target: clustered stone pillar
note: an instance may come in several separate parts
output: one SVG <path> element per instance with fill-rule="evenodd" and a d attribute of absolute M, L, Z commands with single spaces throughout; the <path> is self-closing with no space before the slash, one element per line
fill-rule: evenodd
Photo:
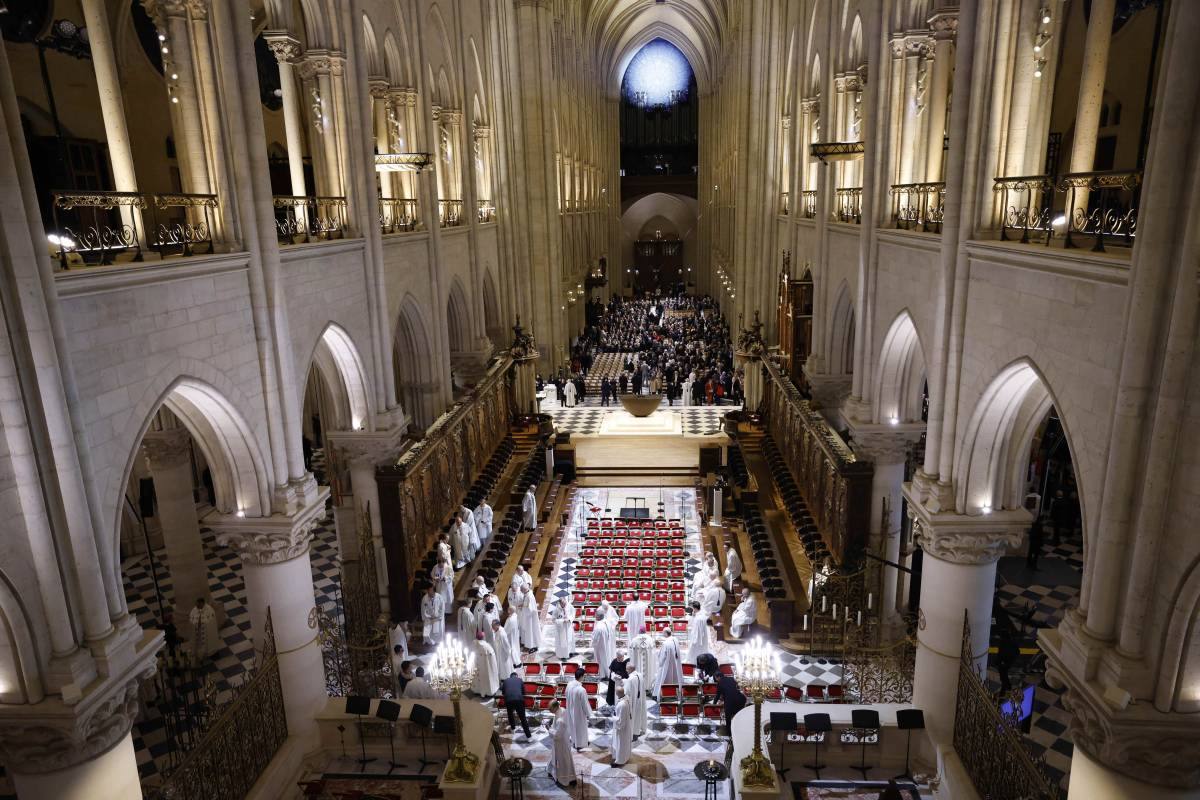
<path fill-rule="evenodd" d="M 944 138 L 947 130 L 947 115 L 950 87 L 950 81 L 954 58 L 954 38 L 957 25 L 957 13 L 953 11 L 942 11 L 929 20 L 933 29 L 932 66 L 930 71 L 925 114 L 928 133 L 926 153 L 925 182 L 941 182 L 943 177 Z"/>
<path fill-rule="evenodd" d="M 205 133 L 188 18 L 189 3 L 184 0 L 142 0 L 148 12 L 154 19 L 163 41 L 165 75 L 170 99 L 172 120 L 184 191 L 203 194 L 211 193 L 211 185 L 206 154 Z"/>
<path fill-rule="evenodd" d="M 1070 158 L 1070 172 L 1087 172 L 1093 169 L 1099 130 L 1099 119 L 1103 102 L 1103 94 L 1108 65 L 1108 58 L 1115 7 L 1115 0 L 1092 0 L 1084 44 L 1084 49 L 1073 137 Z M 1075 215 L 1085 212 L 1087 208 L 1087 192 L 1076 190 L 1070 214 Z"/>
<path fill-rule="evenodd" d="M 970 625 L 970 655 L 980 673 L 986 668 L 996 564 L 1008 548 L 1017 546 L 1028 523 L 1028 514 L 1023 512 L 1024 520 L 993 524 L 990 518 L 948 514 L 930 515 L 910 501 L 914 534 L 923 549 L 920 614 L 918 620 L 918 642 L 914 680 L 914 705 L 923 709 L 933 742 L 948 745 L 953 736 L 957 686 L 963 642 L 964 611 Z"/>
<path fill-rule="evenodd" d="M 303 118 L 294 65 L 303 53 L 300 41 L 285 31 L 266 31 L 263 35 L 277 60 L 279 68 L 287 153 L 292 195 L 303 197 L 306 193 L 303 160 Z"/>
<path fill-rule="evenodd" d="M 157 431 L 149 431 L 143 436 L 142 448 L 147 460 L 154 485 L 157 507 L 173 589 L 175 622 L 183 636 L 190 635 L 189 611 L 197 598 L 203 597 L 214 609 L 220 622 L 224 615 L 224 609 L 212 601 L 193 492 L 189 434 L 182 427 Z"/>

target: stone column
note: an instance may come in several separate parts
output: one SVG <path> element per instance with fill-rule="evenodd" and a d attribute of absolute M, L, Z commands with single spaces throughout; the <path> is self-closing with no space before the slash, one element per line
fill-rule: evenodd
<path fill-rule="evenodd" d="M 125 112 L 120 76 L 118 72 L 105 0 L 81 0 L 82 7 L 104 124 L 106 142 L 116 192 L 138 192 L 131 146 Z M 129 206 L 120 206 L 123 222 L 136 228 L 143 250 L 146 240 L 141 211 Z"/>
<path fill-rule="evenodd" d="M 391 153 L 389 113 L 389 105 L 388 101 L 391 91 L 386 81 L 381 79 L 372 79 L 370 85 L 370 95 L 372 99 L 374 136 L 376 152 L 380 154 Z M 381 198 L 389 199 L 395 196 L 391 171 L 378 174 L 378 179 Z"/>
<path fill-rule="evenodd" d="M 518 317 L 512 329 L 514 334 L 513 341 L 508 350 L 514 361 L 514 396 L 517 412 L 521 414 L 537 414 L 539 410 L 536 398 L 536 365 L 540 355 L 534 345 L 532 335 L 525 332 Z"/>
<path fill-rule="evenodd" d="M 926 147 L 925 182 L 941 182 L 943 177 L 943 144 L 947 126 L 947 112 L 954 55 L 954 38 L 957 27 L 957 10 L 941 11 L 929 21 L 933 30 L 932 65 L 929 77 L 926 106 L 928 141 Z"/>
<path fill-rule="evenodd" d="M 322 709 L 327 699 L 322 651 L 319 645 L 315 602 L 309 553 L 313 527 L 324 515 L 329 489 L 322 486 L 315 500 L 295 514 L 255 518 L 225 517 L 212 522 L 219 544 L 233 547 L 241 558 L 255 649 L 258 654 L 262 651 L 268 608 L 271 616 L 282 684 L 283 701 L 290 735 L 315 743 L 317 732 L 314 715 Z"/>
<path fill-rule="evenodd" d="M 1084 49 L 1073 137 L 1069 165 L 1069 172 L 1087 172 L 1093 169 L 1108 61 L 1109 50 L 1116 0 L 1092 0 L 1084 44 Z M 1077 214 L 1087 212 L 1087 191 L 1076 191 L 1073 207 L 1067 210 L 1070 219 Z"/>
<path fill-rule="evenodd" d="M 915 182 L 916 170 L 916 155 L 918 148 L 918 135 L 922 102 L 918 80 L 922 67 L 922 61 L 927 55 L 929 44 L 927 39 L 922 35 L 907 37 L 904 41 L 904 65 L 903 120 L 901 134 L 899 184 L 909 184 Z"/>
<path fill-rule="evenodd" d="M 204 129 L 188 20 L 188 0 L 143 0 L 143 4 L 155 22 L 163 40 L 165 77 L 171 104 L 176 107 L 174 136 L 184 192 L 204 194 L 210 193 L 211 185 L 207 162 Z"/>
<path fill-rule="evenodd" d="M 190 437 L 184 428 L 174 428 L 160 431 L 148 431 L 143 437 L 142 450 L 147 460 L 154 485 L 159 517 L 173 589 L 175 622 L 183 636 L 190 636 L 189 612 L 197 597 L 204 597 L 218 615 L 218 625 L 224 618 L 224 608 L 213 601 L 208 582 L 207 570 L 193 493 L 193 482 L 190 458 Z"/>
<path fill-rule="evenodd" d="M 918 440 L 924 429 L 924 424 L 902 426 L 862 424 L 851 421 L 853 446 L 855 453 L 871 460 L 874 466 L 871 494 L 871 513 L 869 526 L 871 550 L 894 564 L 900 563 L 901 511 L 904 470 L 909 447 Z M 901 574 L 897 568 L 882 564 L 882 580 L 881 596 L 877 599 L 881 620 L 885 625 L 899 622 L 899 613 L 897 600 Z"/>
<path fill-rule="evenodd" d="M 909 496 L 909 505 L 915 539 L 924 550 L 913 703 L 924 711 L 931 738 L 936 743 L 949 745 L 953 734 L 957 685 L 963 642 L 964 611 L 970 622 L 971 634 L 969 646 L 972 659 L 981 674 L 986 667 L 996 563 L 1008 549 L 1019 545 L 1031 518 L 1027 511 L 1001 512 L 993 515 L 973 517 L 955 514 L 930 514 Z"/>
<path fill-rule="evenodd" d="M 265 31 L 263 35 L 276 58 L 279 66 L 285 128 L 285 135 L 291 185 L 291 193 L 295 196 L 304 196 L 306 192 L 303 164 L 303 117 L 300 94 L 297 84 L 294 65 L 303 53 L 300 41 L 285 31 Z"/>
<path fill-rule="evenodd" d="M 34 714 L 0 725 L 0 755 L 7 767 L 20 800 L 47 798 L 58 800 L 135 800 L 142 797 L 139 774 L 130 730 L 139 713 L 139 682 L 154 673 L 154 663 L 152 659 L 143 673 L 89 693 L 73 707 L 59 705 L 60 712 L 42 720 Z M 161 644 L 161 633 L 150 656 Z"/>
<path fill-rule="evenodd" d="M 310 86 L 310 96 L 308 100 L 309 119 L 319 138 L 319 142 L 314 142 L 314 150 L 320 148 L 320 159 L 314 159 L 314 164 L 320 166 L 314 191 L 316 195 L 331 196 L 343 196 L 343 188 L 340 173 L 340 162 L 336 133 L 336 112 L 334 99 L 331 52 L 323 50 L 309 50 L 301 64 L 301 76 Z"/>

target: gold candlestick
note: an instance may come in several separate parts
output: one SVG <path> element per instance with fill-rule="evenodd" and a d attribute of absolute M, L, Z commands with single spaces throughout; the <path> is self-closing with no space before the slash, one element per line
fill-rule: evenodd
<path fill-rule="evenodd" d="M 766 695 L 780 686 L 780 670 L 779 657 L 770 644 L 757 637 L 736 656 L 736 678 L 740 688 L 754 701 L 754 743 L 752 753 L 741 760 L 742 786 L 753 786 L 766 787 L 775 785 L 775 774 L 762 749 L 761 705 Z"/>
<path fill-rule="evenodd" d="M 463 728 L 460 705 L 463 690 L 471 686 L 476 670 L 474 652 L 468 652 L 464 646 L 452 636 L 448 636 L 435 652 L 430 670 L 430 682 L 434 689 L 448 693 L 453 706 L 456 732 L 456 743 L 446 769 L 444 781 L 470 783 L 475 781 L 479 765 L 479 757 L 466 749 L 463 734 Z"/>

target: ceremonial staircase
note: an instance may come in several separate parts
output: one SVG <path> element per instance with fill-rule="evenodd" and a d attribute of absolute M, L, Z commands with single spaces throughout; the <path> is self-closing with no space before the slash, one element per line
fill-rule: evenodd
<path fill-rule="evenodd" d="M 610 353 L 598 353 L 595 357 L 591 368 L 585 378 L 587 397 L 599 399 L 600 395 L 601 382 L 604 377 L 618 379 L 626 361 L 633 358 L 635 354 L 628 352 L 612 352 Z"/>

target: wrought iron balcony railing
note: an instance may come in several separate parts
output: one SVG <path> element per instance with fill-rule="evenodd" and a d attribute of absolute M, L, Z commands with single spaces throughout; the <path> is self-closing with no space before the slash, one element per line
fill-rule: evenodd
<path fill-rule="evenodd" d="M 802 217 L 808 219 L 813 219 L 816 217 L 817 195 L 816 190 L 806 190 L 800 192 L 800 197 L 799 212 Z"/>
<path fill-rule="evenodd" d="M 462 200 L 450 199 L 452 200 L 439 200 L 439 218 L 441 227 L 459 227 L 462 223 Z"/>
<path fill-rule="evenodd" d="M 496 209 L 493 203 L 489 200 L 477 200 L 477 218 L 479 223 L 487 223 L 494 222 L 496 218 Z"/>
<path fill-rule="evenodd" d="M 146 252 L 156 253 L 161 257 L 184 256 L 212 253 L 214 244 L 213 217 L 218 204 L 216 195 L 175 193 L 158 194 L 108 191 L 60 191 L 53 193 L 53 229 L 48 235 L 54 254 L 62 268 L 110 264 L 120 261 L 136 262 L 144 260 Z"/>
<path fill-rule="evenodd" d="M 785 216 L 790 214 L 790 197 L 789 192 L 782 192 L 780 196 L 780 214 Z"/>
<path fill-rule="evenodd" d="M 892 218 L 896 228 L 910 230 L 919 229 L 926 232 L 941 232 L 943 220 L 946 188 L 944 182 L 921 183 L 893 185 L 891 189 L 892 201 Z"/>
<path fill-rule="evenodd" d="M 383 234 L 388 234 L 412 231 L 418 227 L 419 221 L 417 210 L 417 201 L 413 199 L 391 198 L 380 198 L 380 229 Z"/>
<path fill-rule="evenodd" d="M 862 187 L 847 187 L 835 189 L 835 206 L 833 212 L 834 221 L 857 224 L 861 224 Z"/>
<path fill-rule="evenodd" d="M 344 238 L 346 221 L 346 201 L 344 197 L 275 195 L 273 199 L 278 240 L 283 245 Z"/>
<path fill-rule="evenodd" d="M 1105 245 L 1131 247 L 1135 241 L 1142 175 L 1141 171 L 1100 171 L 1065 174 L 1057 179 L 1050 175 L 995 177 L 993 189 L 998 198 L 996 205 L 1000 238 L 1006 241 L 1018 237 L 1022 243 L 1039 240 L 1046 245 L 1059 232 L 1064 238 L 1064 247 L 1077 248 L 1091 236 L 1094 252 L 1105 252 Z"/>

